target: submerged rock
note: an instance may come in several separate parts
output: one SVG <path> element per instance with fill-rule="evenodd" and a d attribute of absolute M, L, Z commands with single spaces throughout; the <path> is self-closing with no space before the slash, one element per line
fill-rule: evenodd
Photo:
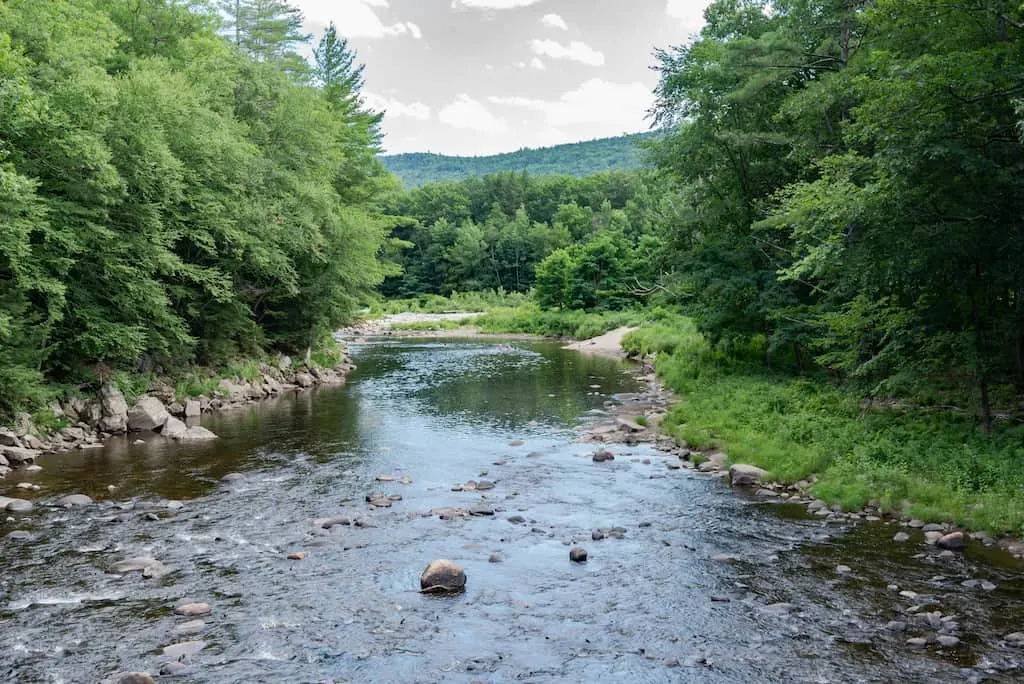
<path fill-rule="evenodd" d="M 177 439 L 181 441 L 206 441 L 218 439 L 218 436 L 208 429 L 201 426 L 191 426 L 180 436 Z"/>
<path fill-rule="evenodd" d="M 73 494 L 62 497 L 55 503 L 60 506 L 68 507 L 89 505 L 94 502 L 92 498 L 83 494 Z"/>
<path fill-rule="evenodd" d="M 207 642 L 203 641 L 190 641 L 170 645 L 163 648 L 163 655 L 176 659 L 185 656 L 195 655 L 201 651 L 207 646 Z"/>
<path fill-rule="evenodd" d="M 422 573 L 420 579 L 421 591 L 425 593 L 451 593 L 464 590 L 467 579 L 463 568 L 449 560 L 441 560 L 432 561 Z"/>

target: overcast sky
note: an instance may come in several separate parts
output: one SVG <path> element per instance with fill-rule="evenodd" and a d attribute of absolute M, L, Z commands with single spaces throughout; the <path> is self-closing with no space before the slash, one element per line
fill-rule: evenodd
<path fill-rule="evenodd" d="M 463 155 L 483 155 L 648 130 L 645 112 L 650 106 L 658 74 L 650 70 L 653 48 L 682 44 L 699 30 L 707 0 L 289 0 L 304 11 L 308 30 L 317 42 L 325 26 L 332 20 L 366 65 L 365 101 L 376 110 L 385 110 L 385 146 L 390 153 L 421 151 Z"/>

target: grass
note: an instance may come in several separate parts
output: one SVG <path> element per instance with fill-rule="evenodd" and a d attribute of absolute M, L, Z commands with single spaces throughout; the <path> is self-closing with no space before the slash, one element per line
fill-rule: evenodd
<path fill-rule="evenodd" d="M 454 292 L 448 297 L 430 294 L 413 298 L 395 299 L 371 303 L 369 317 L 379 317 L 384 315 L 408 312 L 419 313 L 441 313 L 480 312 L 498 308 L 514 308 L 527 303 L 527 295 L 522 293 L 499 291 L 484 291 L 463 293 Z"/>
<path fill-rule="evenodd" d="M 659 321 L 628 336 L 624 344 L 630 352 L 657 354 L 657 371 L 681 397 L 662 423 L 664 429 L 696 448 L 724 448 L 732 462 L 750 463 L 768 469 L 776 480 L 794 482 L 814 474 L 818 479 L 811 491 L 818 497 L 852 510 L 875 500 L 884 510 L 897 511 L 925 520 L 944 521 L 996 534 L 1024 532 L 1024 425 L 1002 425 L 991 436 L 984 433 L 972 417 L 961 413 L 908 409 L 863 410 L 854 395 L 819 378 L 796 377 L 767 373 L 756 359 L 761 355 L 755 349 L 725 351 L 711 348 L 687 319 Z"/>
<path fill-rule="evenodd" d="M 467 319 L 452 320 L 422 321 L 401 324 L 401 330 L 418 331 L 432 331 L 455 330 L 467 326 L 473 325 L 474 318 L 465 318 Z"/>
<path fill-rule="evenodd" d="M 588 339 L 620 327 L 639 324 L 644 318 L 644 313 L 637 311 L 611 312 L 555 311 L 542 310 L 534 304 L 527 304 L 514 308 L 505 308 L 493 310 L 473 320 L 473 324 L 483 333 L 514 333 L 531 334 L 550 337 L 566 337 L 580 339 Z"/>

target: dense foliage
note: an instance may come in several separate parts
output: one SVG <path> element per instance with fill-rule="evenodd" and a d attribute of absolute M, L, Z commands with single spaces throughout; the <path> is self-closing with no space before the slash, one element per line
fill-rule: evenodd
<path fill-rule="evenodd" d="M 666 210 L 663 197 L 653 194 L 642 172 L 607 172 L 580 179 L 569 176 L 534 177 L 524 173 L 506 172 L 463 181 L 431 184 L 395 195 L 387 205 L 391 213 L 409 218 L 393 229 L 399 249 L 394 257 L 403 268 L 403 276 L 386 280 L 381 291 L 389 297 L 485 290 L 525 292 L 533 288 L 541 306 L 562 309 L 617 309 L 639 301 L 656 275 L 655 240 L 649 235 Z"/>
<path fill-rule="evenodd" d="M 1024 160 L 1016 108 L 1024 92 L 1024 14 L 1018 1 L 952 0 L 940 4 L 918 0 L 719 0 L 707 8 L 707 24 L 696 42 L 657 53 L 661 76 L 656 113 L 667 134 L 653 149 L 660 172 L 686 206 L 675 223 L 661 225 L 667 259 L 675 269 L 666 280 L 712 343 L 740 344 L 763 339 L 769 360 L 784 354 L 800 368 L 812 360 L 871 395 L 913 394 L 917 400 L 972 402 L 988 430 L 998 409 L 1016 411 L 1024 388 Z"/>
<path fill-rule="evenodd" d="M 632 170 L 641 168 L 645 163 L 635 143 L 649 138 L 651 134 L 635 134 L 535 149 L 526 148 L 515 152 L 487 156 L 469 157 L 451 156 L 428 153 L 410 153 L 381 156 L 383 163 L 409 187 L 416 187 L 430 183 L 462 180 L 506 171 L 526 172 L 532 175 L 569 175 L 581 177 L 605 171 Z"/>
<path fill-rule="evenodd" d="M 235 0 L 219 4 L 187 0 L 9 0 L 0 5 L 0 415 L 42 401 L 55 382 L 73 386 L 95 382 L 115 370 L 173 369 L 194 362 L 212 363 L 271 347 L 287 350 L 306 349 L 348 317 L 359 300 L 381 280 L 385 269 L 376 258 L 388 224 L 379 217 L 376 196 L 392 181 L 376 160 L 379 117 L 358 104 L 358 71 L 344 42 L 329 30 L 312 66 L 299 56 L 301 16 L 285 3 L 271 0 Z"/>

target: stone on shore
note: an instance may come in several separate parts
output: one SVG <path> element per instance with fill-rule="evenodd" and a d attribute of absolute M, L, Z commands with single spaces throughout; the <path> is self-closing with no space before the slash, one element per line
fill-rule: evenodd
<path fill-rule="evenodd" d="M 202 410 L 200 401 L 196 399 L 190 399 L 185 402 L 184 411 L 185 418 L 194 417 L 200 417 Z"/>
<path fill-rule="evenodd" d="M 128 431 L 154 431 L 163 426 L 170 416 L 164 405 L 159 399 L 149 396 L 142 396 L 128 412 L 127 421 Z"/>
<path fill-rule="evenodd" d="M 113 434 L 123 434 L 127 429 L 128 406 L 123 395 L 116 385 L 108 382 L 103 384 L 101 388 L 101 412 L 102 416 L 99 423 L 99 430 Z"/>
<path fill-rule="evenodd" d="M 430 563 L 423 572 L 420 579 L 421 591 L 425 593 L 451 593 L 464 590 L 466 582 L 466 574 L 462 568 L 449 560 L 437 560 Z"/>
<path fill-rule="evenodd" d="M 34 463 L 40 452 L 35 450 L 18 447 L 1 447 L 0 452 L 7 460 L 10 464 L 16 466 Z"/>
<path fill-rule="evenodd" d="M 730 483 L 735 486 L 750 486 L 760 484 L 762 480 L 768 473 L 763 469 L 752 465 L 744 464 L 735 464 L 730 467 L 729 471 Z"/>
<path fill-rule="evenodd" d="M 941 548 L 956 551 L 963 550 L 966 544 L 964 534 L 961 532 L 954 532 L 940 537 L 935 544 Z"/>

